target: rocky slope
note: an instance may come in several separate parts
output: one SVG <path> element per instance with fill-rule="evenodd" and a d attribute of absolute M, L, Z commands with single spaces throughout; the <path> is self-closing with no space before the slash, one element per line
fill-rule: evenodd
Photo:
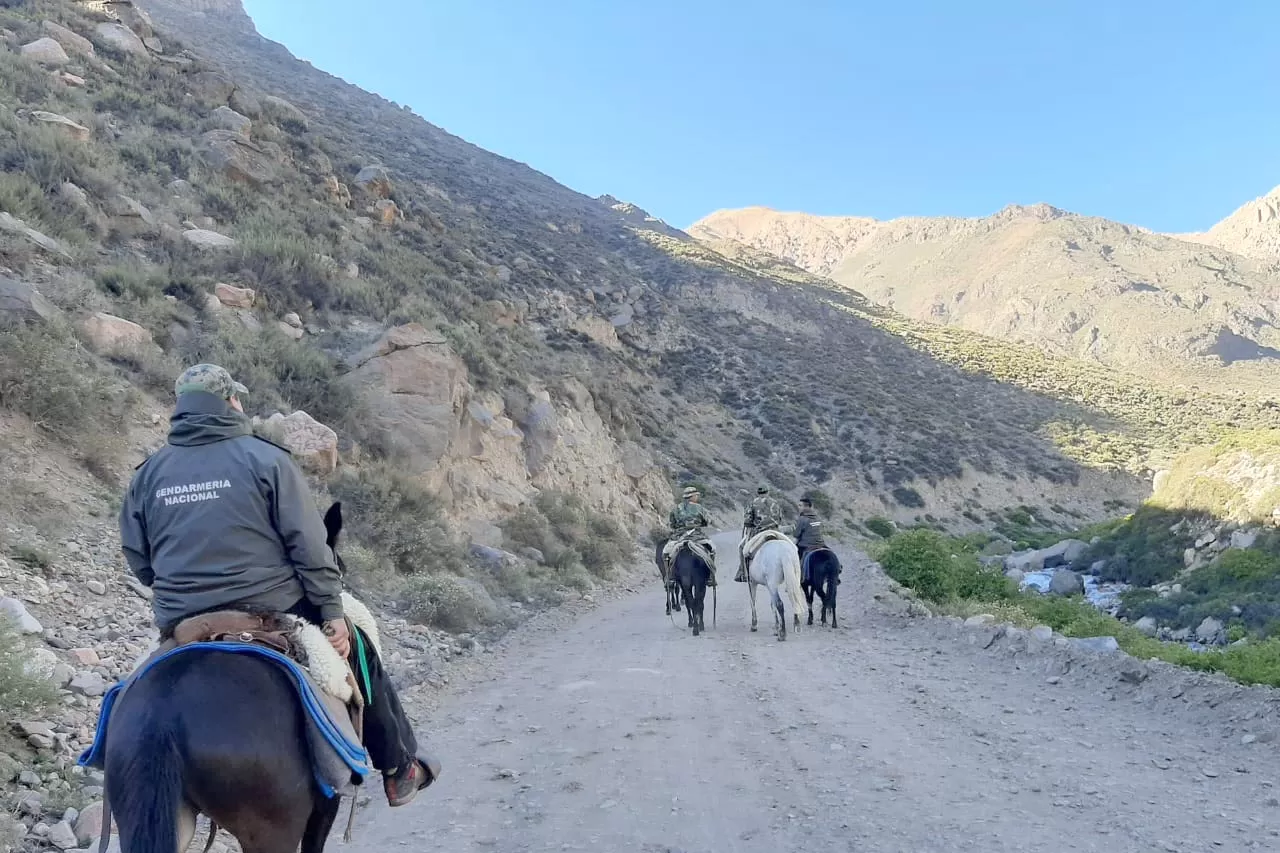
<path fill-rule="evenodd" d="M 1239 255 L 1270 263 L 1280 261 L 1280 186 L 1265 195 L 1243 205 L 1229 216 L 1217 223 L 1206 232 L 1171 235 L 1184 240 L 1214 246 Z"/>
<path fill-rule="evenodd" d="M 1036 345 L 1057 355 L 1090 360 L 1166 383 L 1200 383 L 1207 386 L 1265 390 L 1280 358 L 1280 337 L 1275 306 L 1280 284 L 1272 257 L 1245 251 L 1244 243 L 1224 236 L 1236 227 L 1225 223 L 1212 241 L 1238 254 L 1098 218 L 1075 215 L 1043 205 L 1009 207 L 992 216 L 976 219 L 910 217 L 884 222 L 852 217 L 820 217 L 755 208 L 716 212 L 693 226 L 689 233 L 708 241 L 739 241 L 834 280 L 915 319 L 956 326 L 991 336 Z M 1246 217 L 1255 219 L 1267 205 L 1264 199 Z"/>

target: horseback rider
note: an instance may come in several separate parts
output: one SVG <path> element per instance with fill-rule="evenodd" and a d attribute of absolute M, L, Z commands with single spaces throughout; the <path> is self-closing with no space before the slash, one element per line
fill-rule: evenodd
<path fill-rule="evenodd" d="M 710 574 L 707 586 L 716 587 L 714 558 L 715 554 L 714 546 L 703 530 L 711 524 L 709 516 L 700 504 L 701 494 L 695 486 L 685 487 L 682 496 L 684 500 L 669 513 L 669 525 L 672 542 L 685 541 L 697 544 L 706 549 L 711 556 Z"/>
<path fill-rule="evenodd" d="M 801 498 L 799 502 L 799 512 L 795 526 L 796 548 L 803 567 L 805 555 L 811 552 L 827 548 L 822 532 L 823 521 L 819 520 L 810 498 Z"/>
<path fill-rule="evenodd" d="M 757 490 L 757 494 L 744 512 L 744 540 L 749 540 L 756 535 L 767 530 L 780 530 L 782 521 L 782 512 L 778 502 L 771 496 L 769 485 L 760 485 Z M 745 582 L 747 578 L 747 559 L 740 549 L 738 574 L 734 577 L 736 582 Z"/>
<path fill-rule="evenodd" d="M 336 651 L 347 659 L 354 641 L 342 608 L 340 572 L 305 478 L 288 451 L 254 435 L 240 399 L 248 390 L 219 365 L 199 364 L 184 371 L 175 383 L 177 401 L 166 445 L 137 467 L 120 512 L 121 545 L 130 568 L 141 583 L 153 590 L 153 612 L 162 637 L 168 639 L 177 624 L 190 616 L 223 609 L 293 614 L 320 626 Z M 383 772 L 385 793 L 391 807 L 405 805 L 434 780 L 440 765 L 418 749 L 415 734 L 401 707 L 397 694 L 370 641 L 363 644 L 372 698 L 365 696 L 364 741 L 373 765 Z"/>

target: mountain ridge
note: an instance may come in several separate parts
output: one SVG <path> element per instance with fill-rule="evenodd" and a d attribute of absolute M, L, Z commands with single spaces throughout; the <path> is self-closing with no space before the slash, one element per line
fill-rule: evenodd
<path fill-rule="evenodd" d="M 988 217 L 906 217 L 885 221 L 861 217 L 821 217 L 757 207 L 712 214 L 690 227 L 689 233 L 701 240 L 737 240 L 854 289 L 915 319 L 960 326 L 975 332 L 1036 345 L 1059 354 L 1097 361 L 1163 381 L 1258 389 L 1266 385 L 1280 342 L 1275 304 L 1280 288 L 1274 262 L 1104 219 L 1069 213 L 1047 204 L 1011 205 Z"/>

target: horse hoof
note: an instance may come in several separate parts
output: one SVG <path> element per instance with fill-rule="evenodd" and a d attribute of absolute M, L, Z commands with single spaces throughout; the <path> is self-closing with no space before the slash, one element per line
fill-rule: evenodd
<path fill-rule="evenodd" d="M 750 631 L 754 633 L 758 631 L 758 629 L 755 625 L 750 628 Z"/>

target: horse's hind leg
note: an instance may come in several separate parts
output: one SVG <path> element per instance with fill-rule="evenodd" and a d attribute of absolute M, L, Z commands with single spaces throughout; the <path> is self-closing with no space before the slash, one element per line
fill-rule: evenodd
<path fill-rule="evenodd" d="M 341 799 L 336 796 L 327 798 L 317 793 L 315 797 L 315 804 L 306 826 L 302 839 L 300 853 L 322 853 L 325 844 L 339 811 Z"/>
<path fill-rule="evenodd" d="M 785 611 L 781 595 L 778 590 L 771 590 L 773 607 L 776 613 L 777 637 L 779 641 L 785 641 L 787 634 L 787 629 L 785 617 Z"/>
<path fill-rule="evenodd" d="M 754 581 L 749 581 L 748 585 L 749 589 L 749 595 L 751 610 L 751 632 L 756 632 L 758 629 L 758 622 L 756 604 L 756 594 L 757 586 Z"/>
<path fill-rule="evenodd" d="M 814 587 L 813 583 L 803 583 L 802 588 L 806 599 L 808 611 L 808 617 L 807 624 L 811 626 L 814 618 L 813 609 Z"/>

